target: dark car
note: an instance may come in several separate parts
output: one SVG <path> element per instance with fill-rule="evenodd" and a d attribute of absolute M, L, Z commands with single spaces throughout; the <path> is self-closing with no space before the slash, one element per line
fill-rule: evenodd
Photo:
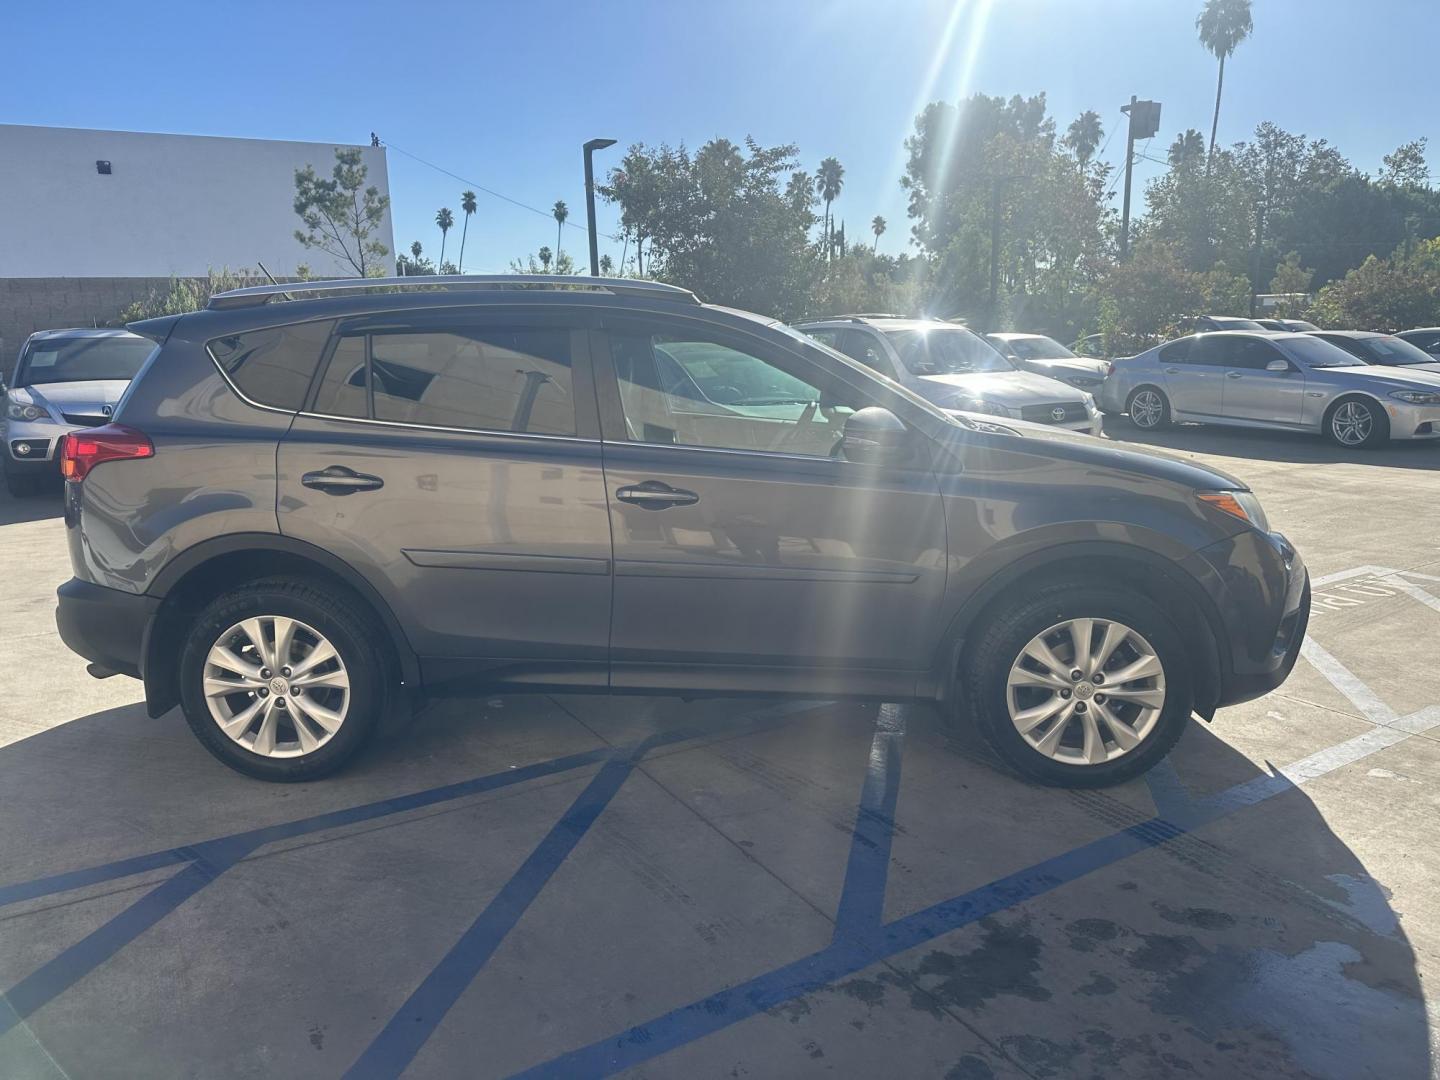
<path fill-rule="evenodd" d="M 1436 358 L 1440 358 L 1440 327 L 1414 329 L 1397 333 L 1397 337 L 1413 345 Z"/>
<path fill-rule="evenodd" d="M 1269 329 L 1259 321 L 1250 318 L 1213 315 L 1198 315 L 1184 318 L 1180 322 L 1180 329 L 1185 333 L 1211 332 L 1228 330 L 1261 331 Z"/>
<path fill-rule="evenodd" d="M 1262 318 L 1255 321 L 1263 328 L 1279 332 L 1317 332 L 1320 328 L 1314 324 L 1305 320 L 1278 318 Z"/>
<path fill-rule="evenodd" d="M 1425 352 L 1409 341 L 1395 335 L 1363 331 L 1316 331 L 1311 334 L 1337 346 L 1369 365 L 1404 368 L 1409 371 L 1440 372 L 1440 355 Z"/>
<path fill-rule="evenodd" d="M 67 437 L 65 512 L 74 577 L 58 591 L 61 636 L 99 674 L 141 677 L 152 716 L 176 706 L 212 754 L 240 771 L 273 781 L 316 778 L 352 758 L 392 706 L 479 687 L 629 693 L 834 695 L 937 702 L 955 723 L 975 723 L 1010 765 L 1045 782 L 1094 787 L 1137 775 L 1163 757 L 1189 719 L 1279 686 L 1294 665 L 1310 609 L 1306 566 L 1241 482 L 1209 468 L 1032 423 L 957 418 L 849 358 L 771 320 L 702 304 L 685 289 L 615 279 L 509 277 L 308 283 L 217 294 L 204 311 L 135 324 L 158 345 L 107 426 Z"/>

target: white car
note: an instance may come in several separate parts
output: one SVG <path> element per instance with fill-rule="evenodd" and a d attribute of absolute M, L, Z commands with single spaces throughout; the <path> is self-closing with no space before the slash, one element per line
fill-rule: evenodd
<path fill-rule="evenodd" d="M 1004 332 L 987 334 L 985 338 L 1017 367 L 1056 379 L 1088 392 L 1096 393 L 1111 367 L 1107 361 L 1079 356 L 1053 338 L 1041 334 Z"/>
<path fill-rule="evenodd" d="M 981 336 L 958 324 L 934 320 L 907 319 L 895 316 L 853 315 L 799 323 L 795 328 L 892 379 L 944 409 L 993 415 L 1100 435 L 1101 418 L 1091 394 L 1053 378 L 1019 369 Z"/>
<path fill-rule="evenodd" d="M 28 338 L 20 352 L 11 385 L 0 385 L 4 395 L 4 413 L 0 425 L 1 458 L 6 488 L 15 498 L 35 494 L 47 481 L 58 480 L 58 451 L 61 437 L 70 431 L 107 424 L 115 406 L 136 372 L 155 347 L 155 343 L 122 329 L 66 329 L 36 332 Z"/>

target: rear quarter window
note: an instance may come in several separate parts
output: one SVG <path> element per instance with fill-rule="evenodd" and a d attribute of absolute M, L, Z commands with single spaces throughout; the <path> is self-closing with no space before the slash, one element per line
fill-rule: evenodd
<path fill-rule="evenodd" d="M 255 403 L 293 412 L 301 408 L 310 384 L 334 325 L 332 320 L 253 330 L 212 340 L 207 347 L 215 361 L 240 393 Z"/>

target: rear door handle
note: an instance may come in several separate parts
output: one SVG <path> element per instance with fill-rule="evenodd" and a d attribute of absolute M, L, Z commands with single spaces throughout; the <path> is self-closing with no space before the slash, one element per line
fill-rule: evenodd
<path fill-rule="evenodd" d="M 1168 374 L 1179 374 L 1179 369 L 1175 367 L 1167 367 L 1164 371 Z"/>
<path fill-rule="evenodd" d="M 1243 377 L 1242 373 L 1234 371 L 1226 372 L 1226 377 L 1230 379 L 1239 379 Z"/>
<path fill-rule="evenodd" d="M 639 484 L 620 488 L 616 492 L 616 498 L 648 510 L 661 510 L 676 506 L 695 505 L 699 500 L 699 495 L 691 491 L 673 488 L 662 482 L 654 480 L 648 480 Z"/>
<path fill-rule="evenodd" d="M 322 470 L 305 473 L 300 480 L 304 486 L 332 495 L 346 495 L 358 492 L 374 490 L 383 487 L 383 480 L 376 476 L 356 472 L 344 466 L 332 465 Z"/>

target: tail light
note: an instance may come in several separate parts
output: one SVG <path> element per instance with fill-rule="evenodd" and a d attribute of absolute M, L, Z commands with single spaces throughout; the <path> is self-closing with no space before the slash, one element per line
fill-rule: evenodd
<path fill-rule="evenodd" d="M 1114 373 L 1115 369 L 1115 363 L 1112 361 L 1107 361 L 1104 366 L 1104 376 L 1108 377 Z"/>
<path fill-rule="evenodd" d="M 61 449 L 61 472 L 66 480 L 80 481 L 99 464 L 115 460 L 152 458 L 156 452 L 150 438 L 141 431 L 117 423 L 103 426 L 72 432 L 65 435 Z"/>

